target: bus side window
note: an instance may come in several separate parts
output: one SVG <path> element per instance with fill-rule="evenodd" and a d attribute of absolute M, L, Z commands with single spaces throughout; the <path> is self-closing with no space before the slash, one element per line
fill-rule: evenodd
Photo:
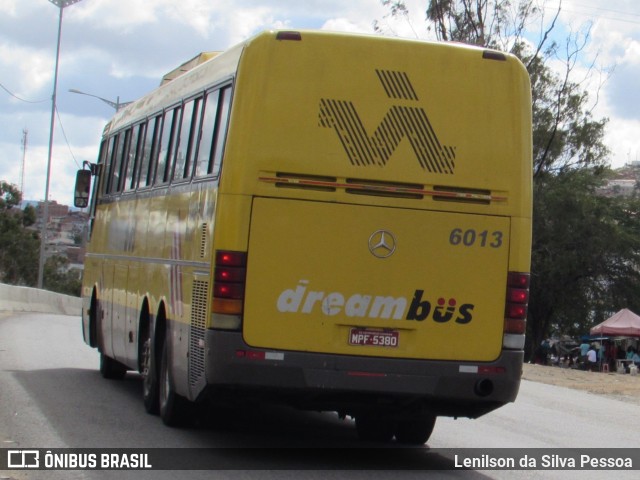
<path fill-rule="evenodd" d="M 177 148 L 176 149 L 176 163 L 174 175 L 174 180 L 179 181 L 190 177 L 195 147 L 194 142 L 194 138 L 198 128 L 200 119 L 200 110 L 201 98 L 197 98 L 184 104 Z"/>
<path fill-rule="evenodd" d="M 215 130 L 215 123 L 217 115 L 219 95 L 219 90 L 207 92 L 204 108 L 202 124 L 200 138 L 198 144 L 198 151 L 197 155 L 195 176 L 200 178 L 209 175 L 209 167 Z"/>
<path fill-rule="evenodd" d="M 108 152 L 108 175 L 105 182 L 105 194 L 109 195 L 114 191 L 113 184 L 115 178 L 116 184 L 119 177 L 120 161 L 121 156 L 118 155 L 119 145 L 122 143 L 120 139 L 121 134 L 117 134 L 110 138 L 110 144 Z"/>
<path fill-rule="evenodd" d="M 141 155 L 142 157 L 138 182 L 138 187 L 143 188 L 149 186 L 153 183 L 154 165 L 153 159 L 157 154 L 158 135 L 160 128 L 161 116 L 159 115 L 148 120 L 145 130 L 143 144 L 141 147 Z"/>
<path fill-rule="evenodd" d="M 114 194 L 121 191 L 122 183 L 122 178 L 123 162 L 125 154 L 125 148 L 128 144 L 130 137 L 130 130 L 118 133 L 115 139 L 115 144 L 112 152 L 111 169 L 108 187 L 107 194 Z"/>
<path fill-rule="evenodd" d="M 177 132 L 177 127 L 180 115 L 181 107 L 177 107 L 165 112 L 160 144 L 158 160 L 154 184 L 157 185 L 168 183 L 172 168 L 172 148 L 175 144 L 175 140 Z"/>
<path fill-rule="evenodd" d="M 117 166 L 117 171 L 114 167 L 114 173 L 115 175 L 111 187 L 110 193 L 117 193 L 123 191 L 124 176 L 126 168 L 126 163 L 130 146 L 131 134 L 131 127 L 123 133 L 120 133 L 120 139 L 118 143 L 118 148 L 115 166 Z"/>
<path fill-rule="evenodd" d="M 219 174 L 226 137 L 227 128 L 230 114 L 231 91 L 231 87 L 226 87 L 220 92 L 221 97 L 218 110 L 218 117 L 216 123 L 216 131 L 215 142 L 213 146 L 212 161 L 209 166 L 209 173 L 217 177 Z"/>
<path fill-rule="evenodd" d="M 99 162 L 103 163 L 102 164 L 102 175 L 101 196 L 106 195 L 108 191 L 108 186 L 111 173 L 112 161 L 112 157 L 111 153 L 113 150 L 116 137 L 112 137 L 108 139 L 105 139 L 102 143 Z"/>
<path fill-rule="evenodd" d="M 144 133 L 144 124 L 140 124 L 133 127 L 130 141 L 130 145 L 128 149 L 126 173 L 125 179 L 124 190 L 127 191 L 135 189 L 137 182 L 135 177 L 140 158 L 139 151 L 139 144 Z"/>

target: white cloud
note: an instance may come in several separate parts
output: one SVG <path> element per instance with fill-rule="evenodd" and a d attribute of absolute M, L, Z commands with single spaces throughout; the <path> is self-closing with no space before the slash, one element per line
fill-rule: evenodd
<path fill-rule="evenodd" d="M 372 32 L 374 19 L 390 34 L 413 38 L 434 39 L 433 32 L 427 31 L 425 21 L 426 0 L 405 0 L 409 10 L 408 17 L 391 18 L 380 0 L 239 0 L 231 2 L 204 0 L 84 0 L 65 9 L 58 94 L 58 109 L 73 152 L 73 157 L 63 139 L 57 117 L 53 158 L 55 179 L 51 187 L 51 198 L 70 203 L 75 156 L 78 161 L 95 159 L 102 129 L 113 111 L 98 100 L 68 93 L 68 89 L 75 88 L 109 99 L 131 100 L 154 88 L 163 74 L 202 51 L 226 49 L 263 29 L 274 28 L 318 28 L 341 31 Z M 0 91 L 0 178 L 18 183 L 21 154 L 20 143 L 22 128 L 28 128 L 30 142 L 27 153 L 28 195 L 40 200 L 43 196 L 49 126 L 50 104 L 58 13 L 56 8 L 45 0 L 0 0 L 0 82 L 18 96 L 30 100 L 45 100 L 40 105 L 22 102 Z M 603 87 L 595 116 L 610 117 L 607 138 L 615 165 L 633 160 L 640 149 L 640 100 L 637 86 L 640 75 L 640 4 L 637 0 L 563 0 L 563 21 L 575 28 L 591 19 L 594 23 L 585 59 L 598 55 L 599 64 L 604 67 L 617 65 L 615 73 Z M 546 18 L 553 13 L 554 0 L 547 2 Z M 576 70 L 576 79 L 585 75 L 584 64 Z"/>
<path fill-rule="evenodd" d="M 360 22 L 355 22 L 352 20 L 345 18 L 335 18 L 327 21 L 320 27 L 324 30 L 346 32 L 355 32 L 366 33 L 370 32 L 371 28 L 368 28 Z"/>
<path fill-rule="evenodd" d="M 605 142 L 611 150 L 611 164 L 615 167 L 621 166 L 630 160 L 635 160 L 636 153 L 640 151 L 639 121 L 640 115 L 640 92 L 638 80 L 640 75 L 640 4 L 635 0 L 620 0 L 613 2 L 589 1 L 562 3 L 568 14 L 577 14 L 580 20 L 593 22 L 590 41 L 585 51 L 585 60 L 596 59 L 605 79 L 607 72 L 613 72 L 601 86 L 599 103 L 594 113 L 595 118 L 609 117 Z M 595 95 L 595 86 L 590 91 Z"/>
<path fill-rule="evenodd" d="M 629 120 L 621 120 L 616 122 L 615 128 L 610 128 L 608 133 L 610 144 L 612 145 L 615 156 L 612 160 L 619 166 L 623 165 L 631 161 L 636 161 L 640 160 L 640 144 L 638 141 L 638 134 L 640 131 L 640 120 L 635 119 Z"/>
<path fill-rule="evenodd" d="M 0 0 L 0 9 L 3 13 L 4 14 L 12 16 L 15 16 L 17 9 L 18 1 L 20 0 Z"/>
<path fill-rule="evenodd" d="M 273 26 L 276 20 L 271 9 L 266 7 L 261 7 L 257 8 L 243 8 L 235 9 L 229 13 L 228 17 L 227 28 L 228 33 L 231 44 L 236 44 L 251 36 L 262 26 L 270 27 Z"/>
<path fill-rule="evenodd" d="M 0 42 L 0 71 L 9 73 L 9 75 L 3 74 L 2 79 L 3 84 L 8 82 L 7 88 L 12 88 L 15 94 L 27 99 L 35 99 L 35 96 L 46 86 L 52 86 L 54 59 L 43 51 Z M 27 62 L 23 61 L 26 57 L 30 60 Z"/>
<path fill-rule="evenodd" d="M 129 33 L 142 26 L 157 23 L 158 19 L 157 10 L 167 2 L 150 0 L 131 0 L 125 1 L 99 0 L 90 0 L 69 7 L 69 20 L 79 23 L 92 25 L 112 32 Z M 68 14 L 65 9 L 65 19 Z"/>

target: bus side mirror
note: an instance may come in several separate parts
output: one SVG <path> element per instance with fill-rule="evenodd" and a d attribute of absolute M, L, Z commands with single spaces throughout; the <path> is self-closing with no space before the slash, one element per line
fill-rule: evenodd
<path fill-rule="evenodd" d="M 74 206 L 78 208 L 87 208 L 89 201 L 90 188 L 91 180 L 91 170 L 79 170 L 77 171 L 74 195 Z"/>

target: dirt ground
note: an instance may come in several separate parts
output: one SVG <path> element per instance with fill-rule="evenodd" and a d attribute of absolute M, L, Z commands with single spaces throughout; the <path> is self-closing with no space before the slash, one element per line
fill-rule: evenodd
<path fill-rule="evenodd" d="M 522 379 L 530 381 L 559 386 L 590 392 L 590 393 L 608 396 L 624 401 L 640 405 L 640 375 L 634 376 L 627 374 L 591 372 L 580 370 L 530 364 L 524 364 Z"/>

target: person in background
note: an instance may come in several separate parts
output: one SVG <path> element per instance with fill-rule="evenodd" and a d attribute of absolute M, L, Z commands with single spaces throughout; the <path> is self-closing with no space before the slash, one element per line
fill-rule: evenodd
<path fill-rule="evenodd" d="M 596 347 L 590 346 L 590 348 L 587 353 L 588 370 L 591 371 L 597 371 L 597 354 L 595 348 Z"/>
<path fill-rule="evenodd" d="M 640 368 L 640 355 L 638 352 L 634 352 L 632 359 L 633 364 L 637 367 Z"/>
<path fill-rule="evenodd" d="M 599 346 L 597 350 L 597 358 L 599 365 L 603 365 L 608 363 L 607 350 L 604 341 L 599 344 Z"/>
<path fill-rule="evenodd" d="M 549 363 L 550 344 L 548 339 L 544 339 L 541 344 L 542 356 L 542 365 L 548 365 Z"/>
<path fill-rule="evenodd" d="M 624 367 L 625 369 L 625 373 L 630 373 L 630 367 L 633 362 L 633 361 L 633 357 L 636 352 L 632 346 L 629 346 L 626 351 L 626 354 L 624 358 L 627 360 L 631 360 L 632 362 L 628 363 L 626 363 Z"/>
<path fill-rule="evenodd" d="M 590 346 L 587 340 L 583 340 L 582 344 L 580 346 L 580 353 L 581 357 L 582 369 L 587 369 L 588 361 L 587 355 L 590 348 Z"/>
<path fill-rule="evenodd" d="M 635 350 L 632 348 L 634 347 L 629 346 L 627 350 L 626 357 L 627 360 L 632 360 L 635 353 Z"/>

